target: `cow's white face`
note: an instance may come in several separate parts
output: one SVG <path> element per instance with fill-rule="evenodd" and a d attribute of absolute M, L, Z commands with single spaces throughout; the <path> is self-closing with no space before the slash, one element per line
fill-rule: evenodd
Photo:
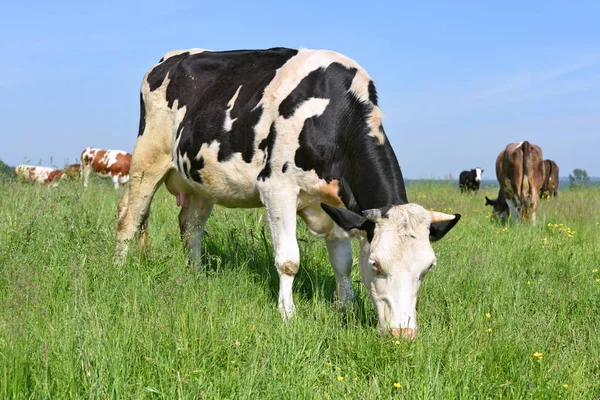
<path fill-rule="evenodd" d="M 480 168 L 476 168 L 475 171 L 476 171 L 476 175 L 475 179 L 477 182 L 481 182 L 482 176 L 482 174 L 484 170 Z"/>
<path fill-rule="evenodd" d="M 335 214 L 324 208 L 337 224 L 346 230 L 359 229 L 367 233 L 361 240 L 360 268 L 362 279 L 368 290 L 378 315 L 380 333 L 391 332 L 395 337 L 400 335 L 411 340 L 416 334 L 416 307 L 418 290 L 425 275 L 436 264 L 436 258 L 429 240 L 438 240 L 458 222 L 460 215 L 450 215 L 428 211 L 416 204 L 395 205 L 387 211 L 369 210 L 363 213 L 364 217 L 361 223 L 356 213 L 338 208 Z M 351 218 L 355 219 L 353 223 L 348 223 Z"/>

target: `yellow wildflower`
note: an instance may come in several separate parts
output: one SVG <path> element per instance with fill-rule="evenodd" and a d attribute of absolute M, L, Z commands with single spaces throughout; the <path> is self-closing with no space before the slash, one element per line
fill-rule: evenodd
<path fill-rule="evenodd" d="M 338 371 L 341 371 L 341 368 L 340 367 L 336 367 L 337 372 Z"/>
<path fill-rule="evenodd" d="M 397 382 L 396 382 L 392 385 L 396 388 L 400 388 L 401 386 L 401 384 Z"/>
<path fill-rule="evenodd" d="M 563 384 L 562 387 L 566 389 L 567 389 L 569 385 L 567 384 Z"/>
<path fill-rule="evenodd" d="M 491 314 L 490 313 L 487 313 L 485 314 L 486 318 L 489 318 L 487 319 L 491 318 Z"/>
<path fill-rule="evenodd" d="M 254 332 L 255 330 L 254 326 L 253 328 L 252 326 L 250 329 L 251 332 Z"/>
<path fill-rule="evenodd" d="M 344 379 L 344 377 L 342 376 L 338 376 L 337 379 L 339 381 L 343 381 Z"/>
<path fill-rule="evenodd" d="M 529 286 L 531 283 L 531 281 L 528 280 L 527 283 Z"/>
<path fill-rule="evenodd" d="M 594 280 L 598 283 L 600 283 L 600 279 L 598 279 Z"/>
<path fill-rule="evenodd" d="M 399 345 L 400 343 L 401 342 L 397 340 L 393 343 L 395 343 L 395 345 Z"/>
<path fill-rule="evenodd" d="M 329 362 L 325 362 L 325 366 L 328 367 L 332 366 L 331 365 L 331 363 Z"/>
<path fill-rule="evenodd" d="M 592 273 L 597 273 L 598 272 L 598 268 L 597 270 L 596 268 L 592 270 Z"/>
<path fill-rule="evenodd" d="M 539 352 L 535 352 L 533 355 L 540 360 L 543 358 L 543 353 Z"/>
<path fill-rule="evenodd" d="M 492 333 L 493 332 L 492 328 L 488 328 L 487 331 L 488 333 Z"/>

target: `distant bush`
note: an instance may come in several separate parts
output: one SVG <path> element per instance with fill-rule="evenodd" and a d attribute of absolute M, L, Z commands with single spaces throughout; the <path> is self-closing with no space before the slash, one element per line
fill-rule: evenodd
<path fill-rule="evenodd" d="M 9 166 L 0 159 L 0 180 L 13 179 L 16 175 L 14 169 L 14 167 Z"/>
<path fill-rule="evenodd" d="M 588 185 L 590 181 L 590 179 L 586 170 L 580 169 L 574 169 L 573 174 L 569 174 L 570 187 L 573 188 L 583 187 Z"/>

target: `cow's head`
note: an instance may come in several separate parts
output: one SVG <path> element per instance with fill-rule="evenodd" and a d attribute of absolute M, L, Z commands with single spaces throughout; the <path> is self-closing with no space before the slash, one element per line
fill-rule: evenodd
<path fill-rule="evenodd" d="M 491 205 L 493 209 L 493 213 L 497 216 L 503 221 L 507 219 L 509 212 L 509 208 L 503 195 L 502 189 L 500 189 L 498 197 L 495 199 L 489 199 L 486 195 L 485 197 L 486 201 L 485 206 Z"/>
<path fill-rule="evenodd" d="M 416 334 L 416 306 L 418 289 L 425 275 L 436 263 L 436 258 L 430 242 L 441 239 L 460 219 L 460 214 L 450 215 L 426 210 L 418 204 L 398 205 L 381 209 L 365 210 L 362 215 L 349 210 L 322 204 L 323 209 L 340 227 L 348 231 L 362 231 L 360 262 L 360 268 L 362 279 L 368 290 L 378 314 L 380 333 L 391 331 L 393 335 L 413 339 Z"/>
<path fill-rule="evenodd" d="M 484 171 L 485 170 L 481 168 L 477 168 L 474 170 L 476 175 L 475 179 L 477 182 L 481 182 L 482 178 L 482 174 Z"/>

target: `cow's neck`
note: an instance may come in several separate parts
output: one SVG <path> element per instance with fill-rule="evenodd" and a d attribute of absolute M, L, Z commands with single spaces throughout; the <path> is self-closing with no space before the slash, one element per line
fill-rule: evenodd
<path fill-rule="evenodd" d="M 342 200 L 347 208 L 358 213 L 368 209 L 381 208 L 408 203 L 404 182 L 400 166 L 387 137 L 383 145 L 379 145 L 373 137 L 365 136 L 361 146 L 346 146 L 342 167 L 340 171 L 342 179 L 341 190 Z"/>

